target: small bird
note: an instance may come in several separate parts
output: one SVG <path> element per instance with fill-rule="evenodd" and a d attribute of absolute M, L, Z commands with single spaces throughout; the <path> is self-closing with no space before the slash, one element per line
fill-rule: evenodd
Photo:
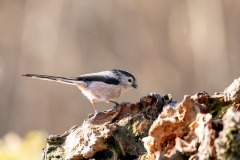
<path fill-rule="evenodd" d="M 111 102 L 117 105 L 119 104 L 115 101 L 121 94 L 121 93 L 125 92 L 130 89 L 133 88 L 137 89 L 137 85 L 135 77 L 130 73 L 126 71 L 117 69 L 113 69 L 113 70 L 94 73 L 86 74 L 71 78 L 44 75 L 32 74 L 28 74 L 22 75 L 22 76 L 40 79 L 45 80 L 47 80 L 69 84 L 77 86 L 82 92 L 90 101 L 91 102 L 95 112 L 96 115 L 97 111 L 94 103 L 104 101 L 108 103 Z"/>

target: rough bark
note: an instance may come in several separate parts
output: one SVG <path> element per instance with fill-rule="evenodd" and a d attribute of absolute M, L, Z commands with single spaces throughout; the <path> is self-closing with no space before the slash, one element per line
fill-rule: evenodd
<path fill-rule="evenodd" d="M 239 110 L 240 90 L 240 78 L 237 79 L 228 87 L 222 92 L 217 93 L 211 96 L 205 92 L 198 93 L 192 96 L 184 96 L 183 101 L 178 103 L 172 99 L 171 95 L 162 96 L 156 93 L 152 93 L 140 99 L 139 103 L 122 103 L 109 110 L 97 114 L 86 119 L 81 126 L 74 126 L 68 131 L 61 135 L 52 135 L 47 138 L 47 145 L 44 149 L 44 160 L 55 159 L 68 159 L 72 160 L 93 159 L 101 160 L 120 159 L 135 159 L 150 160 L 155 159 L 159 160 L 172 159 L 198 159 L 202 160 L 213 159 L 239 159 L 240 155 L 240 114 Z"/>

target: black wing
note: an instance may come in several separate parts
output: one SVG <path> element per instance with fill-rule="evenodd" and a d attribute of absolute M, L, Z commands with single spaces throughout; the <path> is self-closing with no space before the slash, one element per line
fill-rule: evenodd
<path fill-rule="evenodd" d="M 103 82 L 108 84 L 117 85 L 121 82 L 115 78 L 106 76 L 96 75 L 82 75 L 84 76 L 76 77 L 74 79 L 86 82 L 87 83 L 91 83 L 93 81 Z"/>

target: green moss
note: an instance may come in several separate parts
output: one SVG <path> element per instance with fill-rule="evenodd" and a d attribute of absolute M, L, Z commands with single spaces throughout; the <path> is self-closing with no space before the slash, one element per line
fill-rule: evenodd
<path fill-rule="evenodd" d="M 217 119 L 219 119 L 226 113 L 227 109 L 231 107 L 232 105 L 232 103 L 230 102 L 224 102 L 224 100 L 222 99 L 211 99 L 209 102 L 208 112 L 212 114 L 214 120 Z"/>

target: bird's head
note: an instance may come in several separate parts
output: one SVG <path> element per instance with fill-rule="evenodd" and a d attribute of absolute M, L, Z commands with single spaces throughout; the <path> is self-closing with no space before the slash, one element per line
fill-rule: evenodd
<path fill-rule="evenodd" d="M 122 70 L 115 69 L 111 71 L 115 74 L 116 74 L 119 80 L 121 85 L 122 85 L 127 89 L 133 88 L 137 89 L 138 87 L 136 80 L 136 78 L 130 73 L 126 71 Z"/>

